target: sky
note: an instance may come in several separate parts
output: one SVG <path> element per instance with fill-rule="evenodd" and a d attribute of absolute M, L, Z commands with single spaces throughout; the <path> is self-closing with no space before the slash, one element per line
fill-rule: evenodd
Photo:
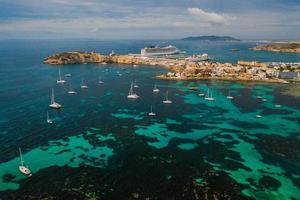
<path fill-rule="evenodd" d="M 210 35 L 222 35 L 231 36 L 242 39 L 281 39 L 300 40 L 300 0 L 0 0 L 0 39 L 21 38 L 86 38 L 109 39 L 175 39 L 189 36 Z"/>

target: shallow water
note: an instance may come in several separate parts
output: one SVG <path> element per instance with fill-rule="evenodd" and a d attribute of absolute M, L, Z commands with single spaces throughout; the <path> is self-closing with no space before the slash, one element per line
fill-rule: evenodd
<path fill-rule="evenodd" d="M 156 80 L 152 77 L 167 71 L 157 67 L 144 66 L 135 68 L 129 65 L 102 65 L 94 64 L 62 66 L 62 74 L 68 73 L 72 74 L 65 85 L 56 84 L 58 70 L 56 66 L 42 65 L 42 58 L 56 52 L 66 50 L 93 50 L 107 53 L 112 49 L 121 53 L 128 53 L 153 42 L 121 41 L 115 43 L 91 41 L 46 41 L 42 42 L 30 41 L 1 41 L 0 55 L 0 85 L 1 89 L 0 98 L 1 109 L 0 114 L 0 191 L 3 198 L 10 199 L 34 193 L 31 187 L 47 185 L 47 179 L 54 178 L 59 186 L 43 187 L 39 192 L 47 196 L 66 187 L 66 179 L 59 171 L 72 170 L 69 182 L 73 184 L 79 174 L 81 179 L 87 179 L 82 185 L 91 185 L 92 189 L 83 189 L 82 193 L 94 192 L 104 199 L 118 199 L 128 197 L 137 192 L 142 197 L 150 197 L 154 199 L 165 199 L 165 195 L 178 199 L 186 191 L 195 191 L 202 195 L 205 187 L 209 196 L 214 195 L 227 194 L 234 199 L 246 198 L 263 199 L 296 199 L 300 193 L 300 174 L 299 165 L 300 139 L 300 103 L 299 98 L 281 94 L 290 86 L 285 84 L 272 84 L 213 81 L 196 81 L 192 82 Z M 226 49 L 234 48 L 234 44 L 205 44 L 198 48 L 194 43 L 181 42 L 176 45 L 191 53 L 198 51 L 210 52 L 218 59 L 224 61 L 234 61 L 237 56 L 222 56 L 232 54 Z M 278 59 L 283 56 L 282 61 L 299 61 L 299 56 L 292 54 L 279 54 L 279 58 L 270 53 L 260 52 L 248 52 L 239 52 L 244 58 L 261 57 L 265 59 Z M 18 147 L 22 148 L 25 161 L 34 174 L 31 178 L 26 178 L 18 172 Z M 205 93 L 209 87 L 216 101 L 209 102 L 186 88 L 194 86 Z M 141 97 L 136 100 L 127 100 L 127 94 L 132 80 L 136 80 L 140 87 L 136 91 Z M 48 109 L 51 87 L 55 89 L 56 100 L 64 106 L 58 111 Z M 166 105 L 162 103 L 167 90 L 174 104 Z M 67 95 L 70 81 L 78 95 Z M 55 122 L 51 125 L 46 123 L 46 111 Z M 80 83 L 83 78 L 90 88 L 81 90 Z M 155 83 L 161 91 L 157 94 L 151 93 Z M 147 116 L 152 104 L 153 110 L 157 115 L 153 117 Z M 240 48 L 245 48 L 251 44 L 235 44 Z M 225 97 L 230 93 L 235 98 L 231 101 Z M 105 84 L 97 84 L 100 75 Z M 108 177 L 107 181 L 94 177 Z M 51 173 L 54 166 L 58 173 Z M 256 98 L 261 95 L 266 101 Z M 37 182 L 35 177 L 44 177 Z M 258 114 L 263 117 L 257 119 Z"/>

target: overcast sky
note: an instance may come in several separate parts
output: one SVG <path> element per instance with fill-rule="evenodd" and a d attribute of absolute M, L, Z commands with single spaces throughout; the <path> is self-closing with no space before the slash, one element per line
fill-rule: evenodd
<path fill-rule="evenodd" d="M 0 39 L 7 38 L 88 38 L 111 39 L 168 39 L 199 35 L 228 35 L 243 39 L 300 39 L 300 0 L 0 0 Z"/>

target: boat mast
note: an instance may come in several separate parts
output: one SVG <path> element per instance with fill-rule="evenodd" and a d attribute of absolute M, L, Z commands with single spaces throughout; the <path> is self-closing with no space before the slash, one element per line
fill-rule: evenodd
<path fill-rule="evenodd" d="M 131 85 L 129 92 L 129 95 L 132 95 L 133 93 L 133 82 L 132 80 Z"/>
<path fill-rule="evenodd" d="M 168 90 L 166 93 L 166 99 L 168 102 Z"/>
<path fill-rule="evenodd" d="M 61 72 L 59 67 L 59 81 L 61 81 Z"/>
<path fill-rule="evenodd" d="M 53 104 L 55 102 L 54 91 L 53 87 L 52 90 L 51 104 Z"/>
<path fill-rule="evenodd" d="M 24 163 L 22 156 L 21 148 L 19 148 L 20 160 L 21 167 L 22 165 L 23 167 Z"/>

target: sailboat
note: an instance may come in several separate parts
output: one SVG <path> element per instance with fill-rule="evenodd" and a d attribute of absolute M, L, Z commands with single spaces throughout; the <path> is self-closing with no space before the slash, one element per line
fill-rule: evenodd
<path fill-rule="evenodd" d="M 157 114 L 155 113 L 154 113 L 152 109 L 152 105 L 151 104 L 150 113 L 147 114 L 150 116 L 155 116 Z"/>
<path fill-rule="evenodd" d="M 62 83 L 62 84 L 66 82 L 66 81 L 61 78 L 61 72 L 59 67 L 59 80 L 57 80 L 57 83 Z"/>
<path fill-rule="evenodd" d="M 84 80 L 82 78 L 81 87 L 83 89 L 87 89 L 88 87 L 84 82 Z"/>
<path fill-rule="evenodd" d="M 52 87 L 52 92 L 51 101 L 49 107 L 54 109 L 58 109 L 62 107 L 61 106 L 59 103 L 55 102 L 54 90 Z"/>
<path fill-rule="evenodd" d="M 134 88 L 139 88 L 139 87 L 136 82 L 136 79 L 134 82 Z"/>
<path fill-rule="evenodd" d="M 212 96 L 212 92 L 209 91 L 209 87 L 207 93 L 207 94 L 205 98 L 204 99 L 208 101 L 214 101 L 215 100 Z"/>
<path fill-rule="evenodd" d="M 134 93 L 133 88 L 133 82 L 132 80 L 131 85 L 127 98 L 132 99 L 136 99 L 140 97 L 138 95 Z"/>
<path fill-rule="evenodd" d="M 168 90 L 166 93 L 166 97 L 164 101 L 163 99 L 163 103 L 166 104 L 172 104 L 172 101 L 168 99 Z"/>
<path fill-rule="evenodd" d="M 103 84 L 105 82 L 102 81 L 100 75 L 99 78 L 98 82 L 99 84 Z"/>
<path fill-rule="evenodd" d="M 28 177 L 32 176 L 32 174 L 29 168 L 25 166 L 24 167 L 24 162 L 22 156 L 21 148 L 19 148 L 20 158 L 20 163 L 19 168 L 20 172 L 24 174 L 25 175 L 30 176 Z"/>
<path fill-rule="evenodd" d="M 48 111 L 46 115 L 47 119 L 47 123 L 50 124 L 54 123 L 53 122 L 53 120 L 49 118 L 49 116 Z"/>
<path fill-rule="evenodd" d="M 225 97 L 228 99 L 234 99 L 234 97 L 230 95 L 230 91 L 229 91 L 227 96 Z"/>
<path fill-rule="evenodd" d="M 160 90 L 158 89 L 156 84 L 155 83 L 153 90 L 154 93 L 158 93 Z"/>
<path fill-rule="evenodd" d="M 75 92 L 72 88 L 71 82 L 69 85 L 69 89 L 68 94 L 76 94 L 76 90 Z"/>

